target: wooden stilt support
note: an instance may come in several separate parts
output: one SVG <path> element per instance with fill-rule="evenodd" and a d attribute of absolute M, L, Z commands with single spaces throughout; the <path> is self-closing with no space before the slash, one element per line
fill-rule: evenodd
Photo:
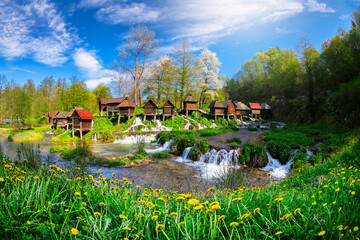
<path fill-rule="evenodd" d="M 83 137 L 82 130 L 80 128 L 80 138 L 82 141 Z"/>
<path fill-rule="evenodd" d="M 120 118 L 121 116 L 119 111 L 118 118 L 118 127 L 120 123 Z"/>

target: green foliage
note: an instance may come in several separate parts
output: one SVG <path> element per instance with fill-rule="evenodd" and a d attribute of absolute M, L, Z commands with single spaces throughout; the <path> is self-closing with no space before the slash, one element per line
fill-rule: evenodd
<path fill-rule="evenodd" d="M 238 143 L 236 142 L 232 142 L 231 145 L 232 149 L 236 149 L 238 145 Z"/>
<path fill-rule="evenodd" d="M 53 132 L 55 136 L 59 135 L 65 132 L 66 130 L 63 128 L 59 128 L 55 130 L 53 131 L 55 132 Z"/>
<path fill-rule="evenodd" d="M 262 167 L 266 166 L 268 162 L 268 158 L 264 146 L 260 144 L 258 146 L 257 144 L 245 143 L 242 147 L 240 151 L 240 162 L 243 166 L 245 164 L 251 167 Z"/>
<path fill-rule="evenodd" d="M 96 131 L 101 131 L 99 132 L 110 130 L 108 131 L 113 131 L 114 129 L 114 128 L 113 124 L 111 120 L 106 118 L 95 118 L 93 121 L 93 130 Z"/>
<path fill-rule="evenodd" d="M 224 127 L 228 126 L 228 123 L 226 122 L 227 121 L 222 118 L 218 118 L 215 122 L 218 126 L 223 126 Z"/>
<path fill-rule="evenodd" d="M 250 131 L 258 131 L 258 128 L 252 126 L 248 126 L 247 130 Z"/>
<path fill-rule="evenodd" d="M 197 161 L 198 157 L 201 152 L 199 148 L 196 146 L 195 146 L 191 148 L 190 153 L 190 159 L 194 161 Z"/>
<path fill-rule="evenodd" d="M 164 121 L 163 124 L 164 126 L 173 128 L 173 130 L 178 130 L 182 128 L 183 126 L 184 120 L 183 118 L 178 116 L 179 115 L 175 115 L 173 120 L 170 118 Z"/>
<path fill-rule="evenodd" d="M 135 153 L 137 154 L 141 154 L 145 152 L 146 153 L 144 149 L 145 149 L 146 144 L 145 140 L 145 136 L 143 135 L 136 135 L 135 140 L 135 142 L 133 144 L 134 150 L 135 148 Z"/>
<path fill-rule="evenodd" d="M 146 159 L 149 155 L 145 150 L 141 150 L 143 151 L 137 152 L 136 153 L 131 159 L 132 160 L 139 160 Z"/>
<path fill-rule="evenodd" d="M 0 132 L 0 136 L 7 137 L 9 141 L 21 143 L 37 142 L 45 139 L 43 131 L 47 130 L 49 128 L 47 127 L 42 127 L 38 128 L 32 128 L 22 129 L 16 128 L 10 131 Z"/>
<path fill-rule="evenodd" d="M 279 160 L 282 164 L 285 164 L 288 160 L 291 154 L 291 148 L 288 144 L 281 141 L 279 141 L 271 140 L 267 142 L 267 148 L 272 157 Z"/>
<path fill-rule="evenodd" d="M 265 133 L 264 136 L 264 140 L 268 142 L 273 140 L 277 142 L 282 142 L 282 143 L 287 145 L 294 149 L 295 148 L 300 148 L 300 146 L 309 146 L 314 144 L 314 138 L 303 132 L 299 132 L 298 130 L 290 129 L 277 129 L 275 130 L 271 130 Z"/>
<path fill-rule="evenodd" d="M 207 136 L 213 136 L 226 133 L 233 131 L 231 130 L 234 130 L 229 127 L 221 127 L 223 128 L 215 129 L 211 128 L 209 129 L 205 129 L 199 130 L 200 134 L 200 136 L 206 137 Z"/>
<path fill-rule="evenodd" d="M 140 107 L 136 107 L 135 110 L 135 115 L 143 115 L 144 113 L 144 108 Z"/>
<path fill-rule="evenodd" d="M 306 154 L 300 151 L 299 151 L 295 153 L 294 157 L 293 168 L 295 169 L 301 167 L 302 167 L 307 163 Z"/>
<path fill-rule="evenodd" d="M 64 146 L 59 145 L 55 147 L 51 147 L 49 150 L 50 153 L 61 153 L 61 152 L 69 150 L 68 148 Z"/>
<path fill-rule="evenodd" d="M 154 158 L 165 158 L 169 157 L 170 153 L 169 155 L 169 152 L 157 152 L 152 155 Z"/>
<path fill-rule="evenodd" d="M 79 136 L 76 136 L 72 137 L 72 131 L 70 130 L 66 132 L 67 133 L 60 135 L 62 136 L 58 136 L 52 137 L 53 138 L 49 141 L 51 142 L 64 143 L 71 142 L 75 142 L 79 141 Z"/>
<path fill-rule="evenodd" d="M 187 146 L 188 147 L 192 147 L 195 143 L 196 142 L 195 138 L 191 135 L 187 135 L 181 134 L 182 135 L 178 135 L 175 137 L 172 146 L 173 144 L 173 150 L 176 155 L 181 155 Z"/>
<path fill-rule="evenodd" d="M 195 145 L 191 148 L 190 153 L 190 159 L 194 161 L 196 161 L 201 153 L 204 154 L 206 153 L 209 148 L 209 144 L 207 139 L 203 139 L 200 141 L 195 143 Z"/>
<path fill-rule="evenodd" d="M 234 142 L 238 144 L 242 143 L 240 142 L 242 141 L 238 138 L 234 137 L 235 138 L 227 139 L 226 141 L 227 143 L 231 143 Z"/>

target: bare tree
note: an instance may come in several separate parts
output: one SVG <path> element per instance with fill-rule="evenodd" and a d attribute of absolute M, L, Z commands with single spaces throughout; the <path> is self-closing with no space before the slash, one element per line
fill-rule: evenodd
<path fill-rule="evenodd" d="M 145 25 L 137 25 L 136 27 L 132 27 L 122 47 L 118 48 L 119 55 L 123 63 L 121 66 L 125 72 L 129 74 L 133 82 L 133 94 L 136 105 L 140 104 L 140 91 L 141 81 L 143 80 L 143 76 L 145 72 L 151 63 L 151 57 L 159 43 L 154 37 L 155 33 L 147 28 Z"/>
<path fill-rule="evenodd" d="M 118 97 L 118 98 L 123 97 L 125 97 L 128 93 L 133 91 L 131 87 L 131 81 L 128 74 L 123 69 L 120 65 L 116 64 L 115 63 L 112 67 L 112 74 L 113 79 L 112 84 L 111 86 L 115 93 L 114 95 Z"/>

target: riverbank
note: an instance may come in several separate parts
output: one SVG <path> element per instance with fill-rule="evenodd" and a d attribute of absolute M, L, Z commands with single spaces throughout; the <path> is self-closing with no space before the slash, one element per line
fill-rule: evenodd
<path fill-rule="evenodd" d="M 5 238 L 22 238 L 26 235 L 35 237 L 84 238 L 130 238 L 137 236 L 152 239 L 194 239 L 200 236 L 207 239 L 245 239 L 254 238 L 258 239 L 281 238 L 314 239 L 318 238 L 333 239 L 341 237 L 347 239 L 360 237 L 358 221 L 355 213 L 360 211 L 360 180 L 358 176 L 360 149 L 359 135 L 351 134 L 341 139 L 342 143 L 338 145 L 335 152 L 314 165 L 308 163 L 294 170 L 291 176 L 277 184 L 261 188 L 240 186 L 235 190 L 223 190 L 211 188 L 205 191 L 192 191 L 183 195 L 174 189 L 159 189 L 137 186 L 126 178 L 122 178 L 115 174 L 113 178 L 99 177 L 96 183 L 89 174 L 74 170 L 75 176 L 71 177 L 62 169 L 52 166 L 50 172 L 43 168 L 32 170 L 25 162 L 18 165 L 3 160 L 0 165 L 0 185 L 3 189 L 0 201 L 0 222 L 0 235 Z M 161 181 L 166 175 L 149 173 L 145 171 L 141 174 L 151 174 L 155 181 Z M 169 174 L 174 175 L 181 168 L 173 168 Z M 190 178 L 189 184 L 195 185 Z M 44 193 L 39 195 L 32 192 Z M 151 164 L 152 167 L 160 164 Z"/>

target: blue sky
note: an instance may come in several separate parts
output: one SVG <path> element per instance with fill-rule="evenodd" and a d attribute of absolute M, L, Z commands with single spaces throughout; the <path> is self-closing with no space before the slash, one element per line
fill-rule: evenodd
<path fill-rule="evenodd" d="M 169 53 L 173 45 L 183 37 L 188 37 L 198 54 L 205 47 L 216 53 L 221 63 L 220 73 L 230 77 L 240 70 L 242 64 L 260 50 L 265 51 L 270 47 L 295 48 L 297 35 L 304 32 L 312 44 L 320 51 L 321 43 L 335 35 L 340 27 L 349 29 L 352 11 L 360 8 L 360 0 L 191 0 L 74 0 L 70 1 L 40 0 L 0 0 L 0 72 L 21 85 L 31 78 L 37 84 L 47 76 L 59 77 L 68 79 L 72 76 L 76 76 L 80 79 L 86 81 L 90 89 L 95 87 L 100 82 L 109 83 L 113 76 L 110 66 L 117 58 L 117 51 L 130 27 L 140 24 L 145 24 L 156 33 L 156 38 L 162 41 L 158 53 Z"/>

